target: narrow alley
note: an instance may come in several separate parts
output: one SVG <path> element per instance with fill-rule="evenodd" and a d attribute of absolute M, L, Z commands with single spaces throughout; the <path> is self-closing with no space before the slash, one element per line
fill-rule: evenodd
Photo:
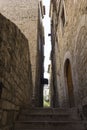
<path fill-rule="evenodd" d="M 0 130 L 87 130 L 87 0 L 0 0 Z"/>

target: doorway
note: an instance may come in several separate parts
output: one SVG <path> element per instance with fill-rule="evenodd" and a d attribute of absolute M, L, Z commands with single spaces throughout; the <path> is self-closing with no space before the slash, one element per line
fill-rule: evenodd
<path fill-rule="evenodd" d="M 48 85 L 44 85 L 43 94 L 43 106 L 44 108 L 49 107 L 50 107 L 50 93 L 49 86 Z"/>
<path fill-rule="evenodd" d="M 47 78 L 44 78 L 43 83 L 43 107 L 50 107 L 50 92 L 48 80 Z"/>
<path fill-rule="evenodd" d="M 72 76 L 71 65 L 69 59 L 67 59 L 65 63 L 65 74 L 66 84 L 68 92 L 68 95 L 69 107 L 74 107 L 75 105 L 74 98 L 73 85 Z"/>

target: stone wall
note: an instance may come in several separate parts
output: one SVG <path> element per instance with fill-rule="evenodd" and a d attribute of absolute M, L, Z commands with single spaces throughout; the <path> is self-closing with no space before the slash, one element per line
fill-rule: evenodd
<path fill-rule="evenodd" d="M 37 57 L 37 42 L 38 30 L 37 32 L 38 26 L 38 0 L 20 0 L 22 1 L 18 0 L 0 0 L 0 12 L 5 16 L 8 18 L 17 25 L 27 38 L 29 40 L 30 56 L 32 70 L 33 84 L 35 87 L 36 68 L 38 67 L 36 67 Z"/>
<path fill-rule="evenodd" d="M 68 80 L 65 73 L 67 66 L 66 68 L 66 63 L 65 65 L 67 59 L 69 60 L 71 67 L 71 72 L 73 87 L 74 103 L 76 104 L 72 107 L 76 106 L 81 105 L 81 106 L 87 104 L 87 62 L 87 1 L 85 0 L 81 0 L 79 1 L 75 0 L 71 1 L 73 0 L 67 1 L 69 0 L 63 1 L 64 0 L 60 1 L 59 2 L 55 9 L 54 7 L 54 12 L 52 12 L 53 16 L 51 15 L 52 16 L 52 20 L 54 20 L 53 25 L 54 25 L 54 28 L 52 28 L 54 32 L 55 36 L 55 46 L 53 42 L 54 50 L 54 54 L 52 55 L 55 55 L 56 70 L 57 86 L 58 91 L 59 101 L 60 106 L 69 106 L 69 97 L 68 83 L 67 79 Z M 54 19 L 53 18 L 54 16 L 56 18 Z M 64 12 L 63 14 L 63 10 L 64 8 Z M 61 6 L 58 6 L 59 5 Z"/>
<path fill-rule="evenodd" d="M 24 105 L 29 105 L 31 101 L 32 89 L 31 69 L 30 61 L 29 50 L 28 41 L 18 28 L 17 26 L 0 14 L 0 129 L 3 130 L 9 130 L 17 115 L 20 108 Z"/>
<path fill-rule="evenodd" d="M 37 60 L 36 68 L 37 66 L 36 73 L 36 80 L 35 85 L 36 85 L 35 89 L 34 98 L 36 106 L 42 107 L 43 105 L 43 83 L 42 83 L 44 76 L 44 47 L 45 41 L 44 32 L 44 28 L 42 20 L 44 17 L 43 7 L 43 3 L 40 1 L 38 5 L 38 42 L 37 47 L 38 45 L 37 50 L 37 58 L 36 62 Z"/>

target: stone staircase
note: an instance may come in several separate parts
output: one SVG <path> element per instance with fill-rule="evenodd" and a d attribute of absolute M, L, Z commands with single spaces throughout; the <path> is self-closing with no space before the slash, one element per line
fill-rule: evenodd
<path fill-rule="evenodd" d="M 15 130 L 85 130 L 83 125 L 81 121 L 77 118 L 73 118 L 69 115 L 72 115 L 69 113 L 71 113 L 70 111 L 66 109 L 52 108 L 33 108 L 29 109 L 27 108 L 22 110 L 20 115 L 18 119 L 15 123 Z"/>

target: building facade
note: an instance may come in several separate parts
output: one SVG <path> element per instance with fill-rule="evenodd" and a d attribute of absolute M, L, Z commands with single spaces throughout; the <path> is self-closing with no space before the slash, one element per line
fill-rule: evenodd
<path fill-rule="evenodd" d="M 37 100 L 38 98 L 38 97 L 35 91 L 37 91 L 38 87 L 39 85 L 40 87 L 40 76 L 43 70 L 42 71 L 43 54 L 41 51 L 43 51 L 44 37 L 44 30 L 41 24 L 41 20 L 43 20 L 39 17 L 43 17 L 43 12 L 44 8 L 42 7 L 40 7 L 42 3 L 41 0 L 21 0 L 21 2 L 18 0 L 6 0 L 5 2 L 2 0 L 0 2 L 0 11 L 2 14 L 13 22 L 20 28 L 21 32 L 25 35 L 28 40 L 29 44 L 30 58 L 32 72 L 33 88 L 33 99 Z M 41 12 L 42 14 L 40 14 Z"/>
<path fill-rule="evenodd" d="M 51 30 L 52 50 L 52 55 L 51 53 L 52 59 L 52 74 L 53 84 L 52 86 L 55 92 L 55 97 L 57 100 L 55 104 L 56 104 L 61 107 L 63 106 L 72 108 L 75 107 L 80 107 L 84 108 L 85 107 L 87 108 L 87 62 L 87 1 L 85 0 L 60 0 L 51 0 L 50 8 L 51 26 Z"/>
<path fill-rule="evenodd" d="M 37 65 L 36 76 L 36 80 L 35 84 L 37 87 L 36 86 L 34 92 L 35 92 L 34 96 L 34 100 L 36 103 L 35 102 L 36 106 L 42 107 L 43 105 L 43 88 L 44 82 L 43 84 L 44 76 L 44 47 L 45 41 L 44 32 L 44 28 L 42 20 L 43 20 L 45 13 L 45 6 L 43 6 L 43 4 L 42 0 L 40 2 L 39 0 L 38 9 L 38 41 L 37 56 L 37 62 L 36 67 Z"/>
<path fill-rule="evenodd" d="M 42 22 L 42 18 L 44 17 L 45 11 L 45 7 L 43 6 L 41 1 L 33 0 L 22 0 L 20 4 L 20 0 L 7 0 L 5 1 L 1 0 L 0 3 L 0 55 L 0 130 L 9 130 L 13 129 L 14 122 L 17 118 L 19 114 L 20 110 L 26 106 L 30 107 L 35 106 L 43 106 L 43 77 L 44 69 L 43 65 L 44 59 L 44 30 Z"/>

